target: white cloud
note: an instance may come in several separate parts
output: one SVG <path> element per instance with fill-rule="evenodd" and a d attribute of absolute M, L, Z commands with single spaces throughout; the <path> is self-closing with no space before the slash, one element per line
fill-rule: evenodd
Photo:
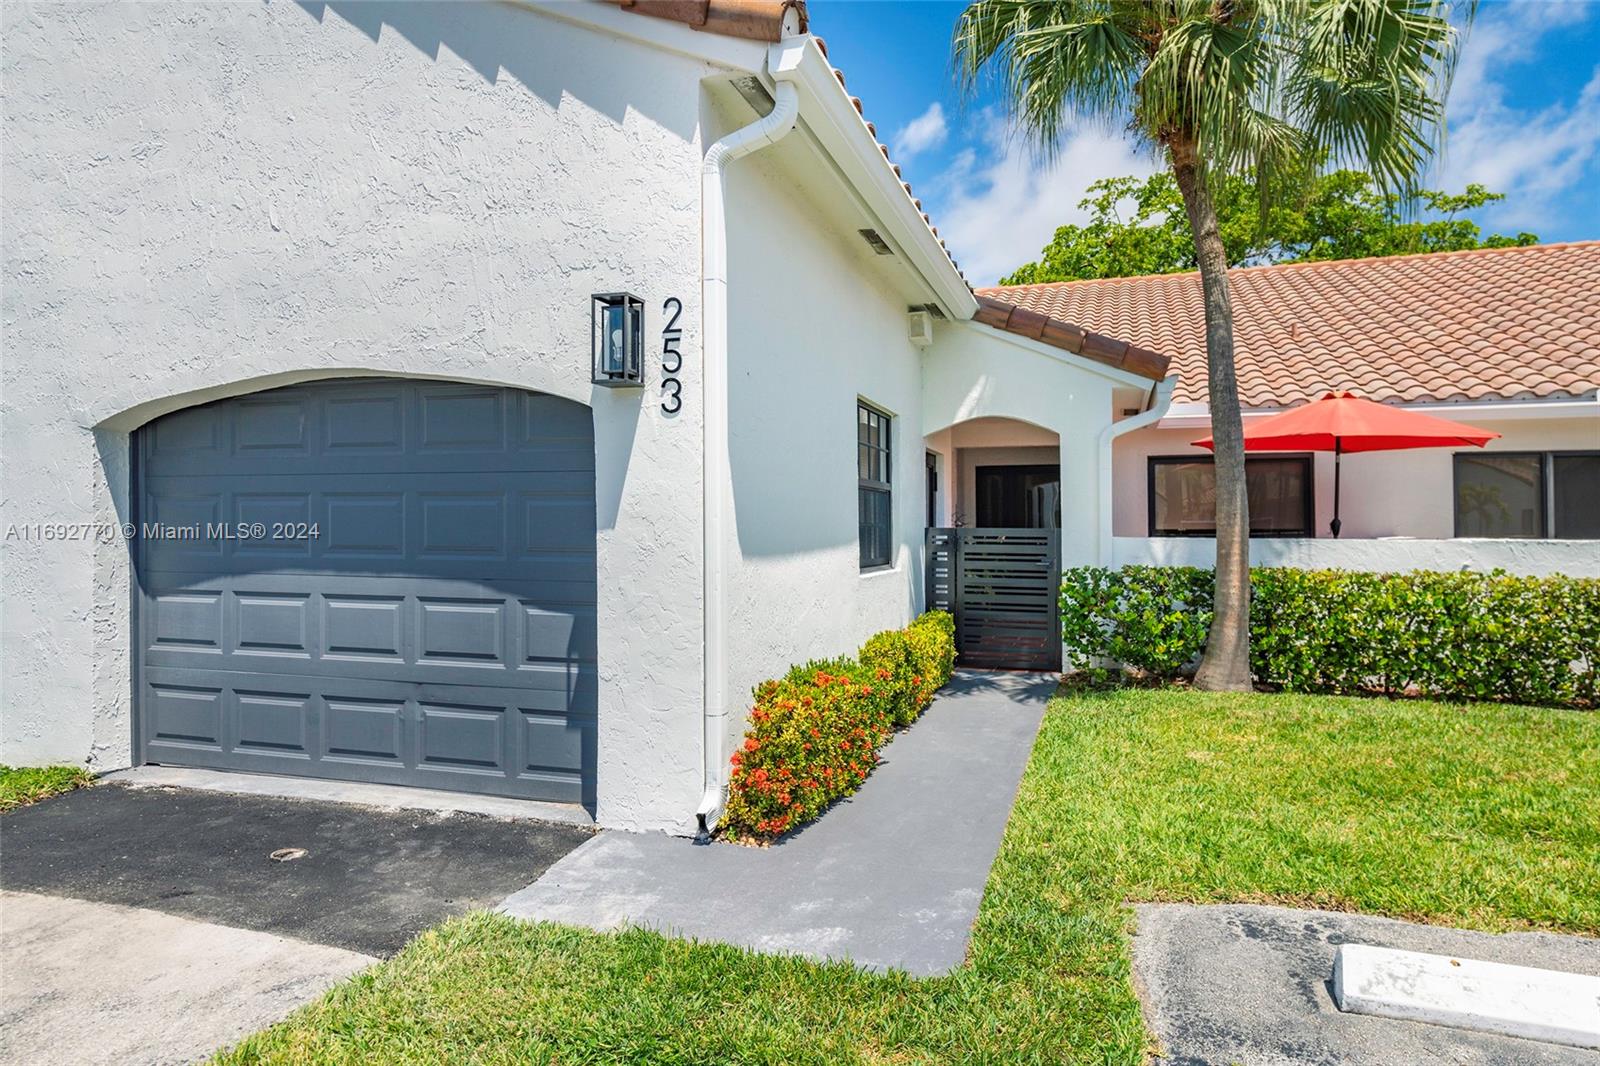
<path fill-rule="evenodd" d="M 1065 137 L 1055 158 L 1047 163 L 1038 159 L 1020 137 L 1008 135 L 992 113 L 977 116 L 976 126 L 984 131 L 979 148 L 962 150 L 941 175 L 918 187 L 938 206 L 933 217 L 964 273 L 974 285 L 989 285 L 1025 262 L 1035 260 L 1060 225 L 1087 221 L 1087 212 L 1077 207 L 1089 184 L 1101 178 L 1130 174 L 1145 176 L 1160 169 L 1158 162 L 1122 134 L 1086 127 Z"/>
<path fill-rule="evenodd" d="M 1490 228 L 1539 230 L 1559 223 L 1560 201 L 1586 180 L 1586 172 L 1599 159 L 1596 130 L 1600 130 L 1600 63 L 1576 95 L 1531 112 L 1508 106 L 1508 79 L 1515 79 L 1518 64 L 1536 60 L 1542 38 L 1593 15 L 1597 7 L 1588 3 L 1538 3 L 1498 4 L 1486 10 L 1468 37 L 1448 104 L 1449 127 L 1445 153 L 1435 167 L 1430 183 L 1453 192 L 1474 181 L 1507 195 L 1507 202 L 1483 212 L 1481 220 Z"/>
<path fill-rule="evenodd" d="M 893 158 L 902 163 L 916 155 L 939 146 L 946 140 L 948 129 L 943 109 L 939 101 L 934 101 L 928 109 L 894 134 L 890 145 Z"/>
<path fill-rule="evenodd" d="M 1600 3 L 1524 2 L 1485 6 L 1467 42 L 1449 101 L 1450 130 L 1445 154 L 1437 163 L 1428 185 L 1454 192 L 1473 181 L 1508 194 L 1507 202 L 1480 214 L 1486 228 L 1508 233 L 1527 228 L 1542 234 L 1555 223 L 1600 163 L 1600 64 L 1585 86 L 1567 99 L 1532 112 L 1509 107 L 1507 83 L 1517 77 L 1516 64 L 1538 60 L 1541 38 L 1600 13 Z M 932 177 L 918 175 L 912 182 L 970 282 L 984 286 L 1038 256 L 1059 225 L 1086 222 L 1088 213 L 1077 207 L 1089 184 L 1101 178 L 1130 174 L 1142 177 L 1162 169 L 1159 161 L 1120 131 L 1087 124 L 1065 137 L 1053 162 L 1040 162 L 1021 137 L 1010 134 L 994 110 L 974 115 L 963 147 Z M 902 135 L 935 112 L 937 105 L 902 131 Z M 948 132 L 940 109 L 938 140 Z M 896 139 L 896 162 L 904 151 Z"/>

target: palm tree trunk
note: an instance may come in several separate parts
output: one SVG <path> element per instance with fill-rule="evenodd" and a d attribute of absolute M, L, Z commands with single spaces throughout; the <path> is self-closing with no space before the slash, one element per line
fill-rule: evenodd
<path fill-rule="evenodd" d="M 1208 370 L 1208 393 L 1215 462 L 1216 504 L 1216 548 L 1214 616 L 1195 684 L 1200 690 L 1247 691 L 1251 688 L 1249 653 L 1249 521 L 1242 424 L 1234 361 L 1233 324 L 1227 274 L 1227 258 L 1216 215 L 1193 139 L 1179 134 L 1167 139 L 1175 180 L 1182 194 L 1194 239 L 1203 290 Z"/>

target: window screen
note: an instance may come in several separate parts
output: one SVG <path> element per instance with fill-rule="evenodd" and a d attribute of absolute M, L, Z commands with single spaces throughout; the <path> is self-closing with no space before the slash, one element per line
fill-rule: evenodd
<path fill-rule="evenodd" d="M 1497 454 L 1456 454 L 1455 459 L 1455 534 L 1461 537 L 1536 538 L 1545 536 L 1544 505 L 1543 455 L 1536 453 L 1501 453 Z"/>
<path fill-rule="evenodd" d="M 1600 452 L 1577 454 L 1556 454 L 1552 456 L 1553 506 L 1553 533 L 1556 538 L 1571 539 L 1600 539 Z"/>
<path fill-rule="evenodd" d="M 1215 535 L 1215 463 L 1208 457 L 1165 457 L 1149 459 L 1150 536 Z M 1310 457 L 1247 457 L 1246 474 L 1252 536 L 1310 536 L 1313 519 L 1312 473 Z"/>

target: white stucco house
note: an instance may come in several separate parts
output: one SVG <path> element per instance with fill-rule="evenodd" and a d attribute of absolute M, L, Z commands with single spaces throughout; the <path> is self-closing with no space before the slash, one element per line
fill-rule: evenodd
<path fill-rule="evenodd" d="M 1379 570 L 1458 569 L 1600 577 L 1600 241 L 1246 268 L 1230 271 L 1240 396 L 1246 424 L 1338 390 L 1498 432 L 1485 448 L 1433 448 L 1344 456 L 1340 538 L 1333 539 L 1334 456 L 1330 453 L 1251 453 L 1246 460 L 1251 493 L 1252 559 L 1256 564 Z M 1102 562 L 1213 565 L 1214 500 L 1210 453 L 1193 443 L 1210 435 L 1203 315 L 1199 278 L 1193 273 L 982 289 L 979 297 L 1069 320 L 1172 355 L 1172 374 L 1151 404 L 1115 413 L 1111 537 L 1101 539 Z"/>
<path fill-rule="evenodd" d="M 381 4 L 264 2 L 0 6 L 3 79 L 0 329 L 0 763 L 72 762 L 103 771 L 146 763 L 444 789 L 564 805 L 606 826 L 688 833 L 715 823 L 751 685 L 808 659 L 847 652 L 932 605 L 953 608 L 966 663 L 1049 668 L 1060 660 L 1055 588 L 1062 565 L 1209 561 L 1202 454 L 1188 442 L 1207 434 L 1198 286 L 1185 277 L 972 291 L 793 0 Z M 1343 540 L 1326 539 L 1328 456 L 1279 456 L 1257 514 L 1281 523 L 1252 545 L 1256 561 L 1386 568 L 1469 566 L 1600 574 L 1593 529 L 1600 431 L 1600 244 L 1234 273 L 1247 418 L 1341 387 L 1500 430 L 1489 464 L 1440 452 L 1362 456 L 1346 465 Z"/>
<path fill-rule="evenodd" d="M 3 17 L 3 327 L 0 762 L 82 762 L 98 770 L 153 763 L 463 790 L 581 806 L 603 825 L 688 833 L 718 818 L 731 739 L 741 730 L 751 684 L 809 658 L 843 653 L 949 595 L 962 544 L 928 544 L 928 527 L 1056 526 L 1046 536 L 987 545 L 991 569 L 1030 554 L 1033 635 L 997 637 L 1049 655 L 1055 565 L 1094 561 L 1111 549 L 1111 426 L 1159 400 L 1167 357 L 1048 315 L 976 299 L 793 1 L 528 3 L 5 4 Z"/>

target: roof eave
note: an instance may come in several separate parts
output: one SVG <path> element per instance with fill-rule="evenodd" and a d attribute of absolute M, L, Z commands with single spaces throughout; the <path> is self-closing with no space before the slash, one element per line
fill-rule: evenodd
<path fill-rule="evenodd" d="M 569 0 L 508 0 L 515 4 L 568 23 L 582 26 L 731 70 L 758 72 L 762 69 L 768 45 L 766 41 L 695 28 L 686 22 L 666 17 L 640 17 L 636 10 L 612 2 L 574 3 Z"/>
<path fill-rule="evenodd" d="M 989 339 L 1013 345 L 1019 350 L 1065 363 L 1109 381 L 1118 386 L 1137 388 L 1145 392 L 1165 379 L 1154 380 L 1143 374 L 1130 371 L 1059 347 L 1022 334 L 997 329 L 974 319 L 950 324 L 955 328 L 970 329 Z"/>
<path fill-rule="evenodd" d="M 815 36 L 793 37 L 770 47 L 767 60 L 769 75 L 796 83 L 800 96 L 801 118 L 812 135 L 882 225 L 910 268 L 926 283 L 939 306 L 953 319 L 968 320 L 979 310 L 977 300 L 913 202 L 833 70 Z"/>
<path fill-rule="evenodd" d="M 978 323 L 1048 345 L 1151 381 L 1160 382 L 1166 377 L 1171 363 L 1170 357 L 1111 337 L 1083 329 L 1071 323 L 988 296 L 978 296 L 979 308 L 973 319 Z"/>

